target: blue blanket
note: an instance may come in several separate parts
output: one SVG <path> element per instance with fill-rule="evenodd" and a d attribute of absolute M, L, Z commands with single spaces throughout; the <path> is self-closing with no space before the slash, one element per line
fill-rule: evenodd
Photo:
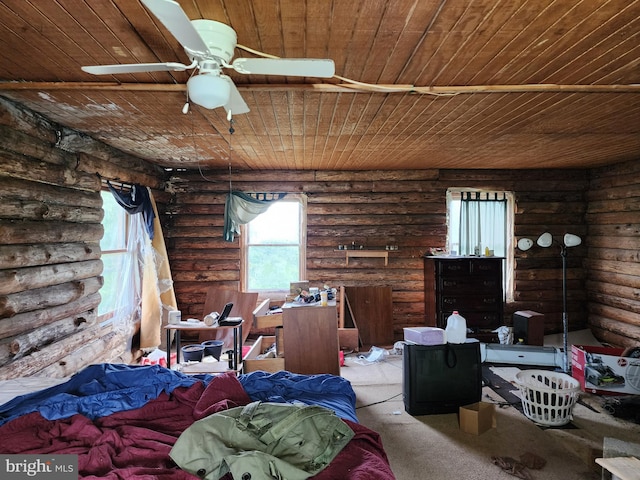
<path fill-rule="evenodd" d="M 149 366 L 139 366 L 119 364 L 97 364 L 85 368 L 64 383 L 36 392 L 17 397 L 0 407 L 0 425 L 25 414 L 38 411 L 45 419 L 54 420 L 81 414 L 91 419 L 102 417 L 116 412 L 137 409 L 164 392 L 171 393 L 176 387 L 189 387 L 198 382 L 208 383 L 213 377 L 206 375 L 190 376 L 155 365 Z M 331 375 L 301 375 L 283 371 L 273 374 L 259 371 L 239 376 L 239 380 L 251 399 L 274 402 L 300 402 L 310 405 L 320 405 L 334 410 L 339 417 L 357 422 L 355 411 L 355 394 L 349 382 L 343 378 Z"/>

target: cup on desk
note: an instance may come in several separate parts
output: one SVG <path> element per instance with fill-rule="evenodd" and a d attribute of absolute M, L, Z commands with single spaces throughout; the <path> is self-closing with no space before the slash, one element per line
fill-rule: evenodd
<path fill-rule="evenodd" d="M 321 306 L 328 306 L 328 293 L 325 289 L 324 291 L 321 291 L 320 294 Z"/>
<path fill-rule="evenodd" d="M 170 310 L 168 313 L 168 323 L 171 324 L 179 324 L 181 320 L 181 311 L 177 310 Z"/>

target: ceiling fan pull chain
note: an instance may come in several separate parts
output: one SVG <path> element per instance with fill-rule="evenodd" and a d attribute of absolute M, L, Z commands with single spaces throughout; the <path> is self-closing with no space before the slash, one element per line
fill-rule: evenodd
<path fill-rule="evenodd" d="M 228 143 L 229 149 L 228 161 L 229 179 L 229 193 L 231 194 L 233 190 L 232 187 L 232 170 L 231 159 L 232 147 L 231 140 L 232 136 L 235 131 L 233 127 L 234 119 L 233 121 L 230 110 L 227 116 L 229 123 L 229 134 L 230 134 Z"/>

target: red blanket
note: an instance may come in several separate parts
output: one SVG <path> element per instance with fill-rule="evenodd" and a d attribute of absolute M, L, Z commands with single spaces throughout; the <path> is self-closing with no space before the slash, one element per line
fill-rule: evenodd
<path fill-rule="evenodd" d="M 0 452 L 7 454 L 47 453 L 52 454 L 78 454 L 80 479 L 140 480 L 152 478 L 163 480 L 194 480 L 198 478 L 179 469 L 169 457 L 169 452 L 180 434 L 195 421 L 218 411 L 250 403 L 250 399 L 235 376 L 223 375 L 212 380 L 206 388 L 201 383 L 175 389 L 171 395 L 162 394 L 139 409 L 111 414 L 93 421 L 82 415 L 77 415 L 61 420 L 46 420 L 38 413 L 28 414 L 0 426 Z M 350 480 L 394 480 L 379 434 L 357 423 L 344 420 L 356 432 L 354 437 L 329 466 L 313 478 L 317 480 L 345 479 Z"/>

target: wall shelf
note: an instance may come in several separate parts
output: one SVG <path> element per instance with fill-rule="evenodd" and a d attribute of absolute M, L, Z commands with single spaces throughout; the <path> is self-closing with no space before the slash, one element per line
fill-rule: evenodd
<path fill-rule="evenodd" d="M 385 250 L 346 250 L 346 265 L 349 265 L 349 259 L 354 257 L 367 258 L 384 258 L 384 263 L 386 267 L 388 264 L 388 256 L 389 252 Z"/>

